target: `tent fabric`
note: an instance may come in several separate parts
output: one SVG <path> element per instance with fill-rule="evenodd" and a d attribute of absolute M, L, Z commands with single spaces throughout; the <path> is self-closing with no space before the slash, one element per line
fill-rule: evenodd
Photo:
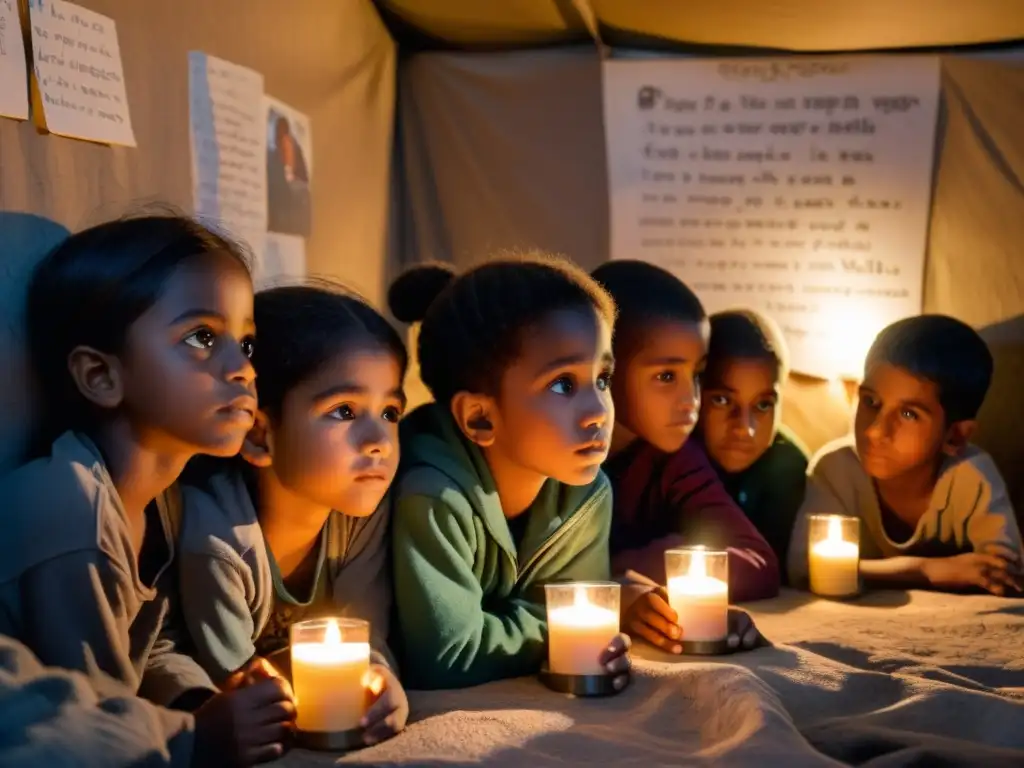
<path fill-rule="evenodd" d="M 397 48 L 369 0 L 295 0 L 289 3 L 253 3 L 246 0 L 88 0 L 82 4 L 116 21 L 137 148 L 110 147 L 39 133 L 28 123 L 0 118 L 0 372 L 0 471 L 17 459 L 29 422 L 29 387 L 21 346 L 21 316 L 25 286 L 33 264 L 67 229 L 76 230 L 160 200 L 190 213 L 192 209 L 188 92 L 188 52 L 195 49 L 262 72 L 267 93 L 310 115 L 315 169 L 313 184 L 313 230 L 306 247 L 309 272 L 343 280 L 375 301 L 381 299 L 384 279 Z"/>
<path fill-rule="evenodd" d="M 400 264 L 434 259 L 468 267 L 505 248 L 538 248 L 567 254 L 589 270 L 608 258 L 609 217 L 600 64 L 596 50 L 579 49 L 479 54 L 429 52 L 411 57 L 400 65 L 399 133 L 404 175 Z M 986 330 L 997 356 L 996 382 L 982 415 L 979 436 L 1001 465 L 1019 509 L 1024 505 L 1024 475 L 1015 470 L 1024 462 L 1024 445 L 1018 437 L 1024 426 L 1024 406 L 1014 390 L 1024 368 L 1024 275 L 1020 245 L 1024 240 L 1024 149 L 1018 127 L 1024 123 L 1024 67 L 1013 61 L 942 58 L 944 102 L 925 278 L 925 311 L 950 313 Z M 813 449 L 846 432 L 851 416 L 849 393 L 840 384 L 793 377 L 787 386 L 782 418 Z"/>
<path fill-rule="evenodd" d="M 1024 14 L 1018 0 L 899 0 L 869 0 L 823 3 L 819 0 L 689 0 L 680 3 L 661 0 L 590 0 L 582 4 L 592 9 L 605 42 L 611 45 L 696 45 L 764 48 L 795 51 L 840 51 L 972 45 L 1024 38 Z M 504 0 L 498 3 L 475 0 L 379 0 L 378 4 L 402 41 L 424 38 L 435 47 L 522 47 L 590 39 L 578 8 L 580 0 Z"/>

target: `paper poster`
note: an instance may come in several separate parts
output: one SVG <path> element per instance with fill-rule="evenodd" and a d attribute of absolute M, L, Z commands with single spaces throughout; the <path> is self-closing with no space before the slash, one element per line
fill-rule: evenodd
<path fill-rule="evenodd" d="M 267 137 L 267 165 L 268 227 L 271 232 L 308 236 L 311 229 L 311 203 L 312 147 L 310 124 L 308 117 L 276 99 L 265 96 Z"/>
<path fill-rule="evenodd" d="M 262 260 L 267 228 L 267 199 L 265 110 L 263 100 L 263 76 L 253 70 L 195 51 L 189 53 L 190 75 L 189 82 L 193 193 L 194 213 L 206 223 L 219 227 L 250 245 L 257 264 Z"/>
<path fill-rule="evenodd" d="M 920 313 L 939 87 L 939 63 L 936 57 L 841 57 L 793 59 L 611 61 L 604 64 L 604 95 L 610 195 L 612 258 L 644 259 L 672 270 L 697 292 L 709 313 L 744 305 L 771 315 L 786 333 L 795 370 L 827 378 L 859 375 L 868 346 L 881 328 L 899 318 Z"/>
<path fill-rule="evenodd" d="M 305 240 L 301 236 L 268 232 L 261 261 L 254 272 L 254 284 L 257 290 L 282 285 L 301 283 L 306 276 Z"/>
<path fill-rule="evenodd" d="M 59 135 L 103 143 L 135 146 L 115 22 L 107 17 L 63 0 L 28 0 L 33 51 L 33 117 L 40 128 Z"/>
<path fill-rule="evenodd" d="M 17 0 L 0 0 L 0 115 L 23 120 L 29 117 L 28 80 L 22 31 Z"/>

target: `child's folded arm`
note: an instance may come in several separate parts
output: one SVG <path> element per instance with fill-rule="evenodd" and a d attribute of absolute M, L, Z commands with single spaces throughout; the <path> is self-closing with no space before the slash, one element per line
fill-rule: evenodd
<path fill-rule="evenodd" d="M 96 549 L 88 549 L 64 554 L 46 561 L 25 572 L 19 579 L 18 588 L 23 606 L 21 641 L 30 648 L 44 665 L 80 671 L 89 676 L 109 676 L 136 692 L 140 681 L 129 654 L 126 641 L 129 636 L 129 619 L 126 613 L 126 596 L 134 590 L 132 577 L 114 562 Z"/>
<path fill-rule="evenodd" d="M 181 628 L 176 621 L 172 611 L 171 615 L 166 618 L 160 635 L 154 644 L 148 657 L 140 686 L 139 695 L 163 706 L 191 712 L 197 709 L 218 691 L 208 674 L 195 659 L 179 650 L 182 644 Z"/>
<path fill-rule="evenodd" d="M 62 765 L 80 761 L 98 764 L 186 768 L 193 764 L 194 721 L 191 715 L 163 709 L 132 695 L 130 690 L 112 680 L 86 679 L 74 671 L 43 668 L 27 649 L 11 640 L 0 637 L 0 696 L 4 701 L 4 724 L 0 726 L 0 765 L 11 768 Z"/>
<path fill-rule="evenodd" d="M 674 505 L 680 531 L 691 545 L 700 543 L 731 549 L 729 560 L 730 578 L 730 599 L 739 602 L 771 598 L 778 594 L 781 579 L 778 559 L 765 539 L 728 494 L 711 465 L 702 453 L 687 457 L 687 472 L 678 472 L 669 489 L 668 502 Z"/>
<path fill-rule="evenodd" d="M 474 548 L 469 539 L 476 534 L 443 502 L 427 496 L 409 495 L 396 501 L 393 526 L 395 592 L 405 663 L 403 670 L 411 688 L 433 688 L 466 687 L 498 679 L 528 674 L 537 670 L 544 656 L 546 629 L 544 620 L 522 600 L 510 599 L 489 611 L 483 609 L 483 591 L 473 570 Z"/>
<path fill-rule="evenodd" d="M 246 599 L 245 582 L 239 570 L 241 566 L 222 556 L 209 553 L 184 552 L 179 557 L 179 572 L 182 614 L 199 664 L 219 686 L 232 674 L 246 664 L 256 654 L 253 641 L 254 624 L 250 607 Z"/>

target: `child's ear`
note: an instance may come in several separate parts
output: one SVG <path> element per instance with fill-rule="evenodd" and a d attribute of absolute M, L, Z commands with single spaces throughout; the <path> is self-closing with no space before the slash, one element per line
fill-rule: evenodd
<path fill-rule="evenodd" d="M 248 433 L 241 448 L 241 454 L 245 460 L 253 466 L 263 468 L 268 467 L 272 464 L 273 444 L 273 437 L 269 417 L 261 410 L 257 410 L 253 426 Z"/>
<path fill-rule="evenodd" d="M 963 420 L 952 423 L 948 428 L 942 448 L 942 452 L 949 456 L 954 457 L 961 455 L 968 445 L 976 430 L 977 426 L 977 420 Z"/>
<path fill-rule="evenodd" d="M 87 346 L 77 346 L 68 354 L 68 368 L 78 390 L 88 401 L 101 408 L 112 409 L 120 405 L 124 395 L 123 383 L 117 358 Z"/>
<path fill-rule="evenodd" d="M 451 403 L 451 411 L 459 427 L 465 436 L 480 447 L 488 447 L 494 443 L 495 437 L 495 421 L 494 416 L 495 404 L 492 398 L 482 395 L 461 391 L 454 396 Z"/>

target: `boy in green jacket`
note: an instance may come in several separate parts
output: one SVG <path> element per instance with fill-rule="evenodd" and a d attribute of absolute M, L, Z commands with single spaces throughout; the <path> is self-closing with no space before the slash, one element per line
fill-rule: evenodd
<path fill-rule="evenodd" d="M 437 266 L 420 267 L 401 276 L 388 293 L 392 314 L 406 322 L 422 321 L 419 337 L 420 374 L 436 401 L 412 413 L 401 425 L 402 460 L 393 490 L 394 585 L 399 632 L 396 641 L 406 681 L 411 688 L 456 688 L 538 672 L 545 656 L 547 628 L 542 585 L 559 580 L 608 580 L 611 496 L 607 479 L 600 471 L 614 419 L 610 400 L 612 301 L 587 275 L 565 262 L 543 256 L 490 262 L 458 277 Z M 600 660 L 620 688 L 628 683 L 628 639 L 622 634 L 612 637 Z"/>

